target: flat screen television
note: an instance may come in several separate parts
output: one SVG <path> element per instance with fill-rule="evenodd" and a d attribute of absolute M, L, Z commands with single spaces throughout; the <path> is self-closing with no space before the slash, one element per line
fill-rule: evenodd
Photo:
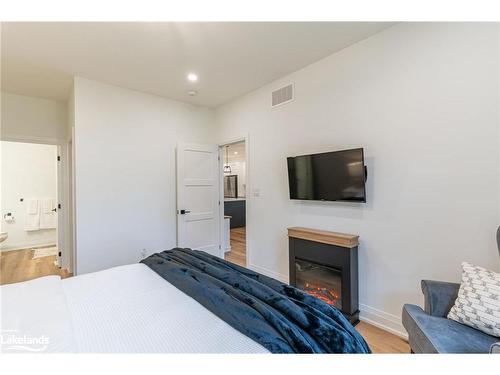
<path fill-rule="evenodd" d="M 333 201 L 366 202 L 365 184 L 366 176 L 366 171 L 364 163 L 364 159 L 363 148 L 354 149 L 291 157 L 287 157 L 289 184 L 290 199 L 301 200 Z"/>

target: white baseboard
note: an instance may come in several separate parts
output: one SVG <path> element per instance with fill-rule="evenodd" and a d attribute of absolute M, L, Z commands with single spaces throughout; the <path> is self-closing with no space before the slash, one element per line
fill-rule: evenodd
<path fill-rule="evenodd" d="M 381 329 L 391 333 L 404 339 L 408 339 L 408 335 L 402 324 L 401 317 L 379 310 L 361 303 L 360 303 L 359 307 L 360 311 L 360 320 L 375 326 Z"/>
<path fill-rule="evenodd" d="M 254 271 L 278 280 L 285 283 L 288 283 L 288 275 L 281 274 L 263 267 L 257 266 L 253 264 L 248 264 L 248 268 Z"/>

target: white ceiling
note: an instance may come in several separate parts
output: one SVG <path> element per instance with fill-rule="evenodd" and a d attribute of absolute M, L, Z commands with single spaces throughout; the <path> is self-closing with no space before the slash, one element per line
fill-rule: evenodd
<path fill-rule="evenodd" d="M 9 92 L 66 101 L 70 90 L 73 75 L 79 76 L 203 106 L 215 107 L 285 75 L 295 71 L 392 25 L 388 23 L 351 22 L 347 23 L 334 22 L 314 23 L 310 22 L 258 23 L 151 23 L 143 22 L 133 23 L 91 22 L 87 23 L 30 22 L 26 23 L 2 23 L 1 47 L 2 89 Z M 186 74 L 192 71 L 199 75 L 199 81 L 193 84 L 186 81 Z M 186 92 L 193 89 L 199 92 L 197 96 L 189 97 Z"/>

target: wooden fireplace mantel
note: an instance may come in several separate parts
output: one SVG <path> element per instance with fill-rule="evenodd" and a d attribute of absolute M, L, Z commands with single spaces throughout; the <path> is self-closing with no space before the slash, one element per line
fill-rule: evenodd
<path fill-rule="evenodd" d="M 359 242 L 359 236 L 350 234 L 340 233 L 328 231 L 314 229 L 301 227 L 291 227 L 287 228 L 289 237 L 333 245 L 341 247 L 350 248 L 354 248 L 358 246 Z"/>

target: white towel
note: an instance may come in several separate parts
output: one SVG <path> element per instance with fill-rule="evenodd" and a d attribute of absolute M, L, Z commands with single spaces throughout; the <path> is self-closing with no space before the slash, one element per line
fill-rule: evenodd
<path fill-rule="evenodd" d="M 55 200 L 51 198 L 47 198 L 49 199 L 45 199 L 41 200 L 42 206 L 42 213 L 47 214 L 52 212 L 52 211 L 55 207 Z"/>
<path fill-rule="evenodd" d="M 39 203 L 37 199 L 27 199 L 25 203 L 25 224 L 24 226 L 26 231 L 34 231 L 40 229 L 40 220 L 39 207 Z"/>
<path fill-rule="evenodd" d="M 56 208 L 55 203 L 55 199 L 51 198 L 41 200 L 42 211 L 40 215 L 40 229 L 55 229 L 57 225 L 57 213 L 53 210 Z"/>
<path fill-rule="evenodd" d="M 26 202 L 26 210 L 27 214 L 37 215 L 38 213 L 39 201 L 36 199 L 28 199 Z"/>

